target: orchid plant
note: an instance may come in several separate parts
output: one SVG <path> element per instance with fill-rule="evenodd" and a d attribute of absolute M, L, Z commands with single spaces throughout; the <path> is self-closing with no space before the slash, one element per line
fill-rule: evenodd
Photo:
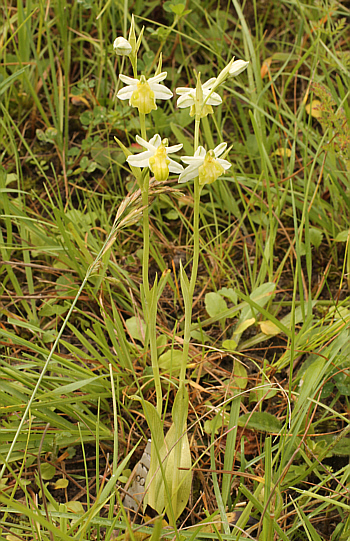
<path fill-rule="evenodd" d="M 221 143 L 214 148 L 207 150 L 199 144 L 200 124 L 202 119 L 213 113 L 213 107 L 222 104 L 222 98 L 216 91 L 226 80 L 241 73 L 249 63 L 245 61 L 232 59 L 216 78 L 212 78 L 202 84 L 200 73 L 196 74 L 196 88 L 181 87 L 176 89 L 178 108 L 191 108 L 189 113 L 195 120 L 193 155 L 180 157 L 186 168 L 169 156 L 181 151 L 182 144 L 168 146 L 168 141 L 157 134 L 147 137 L 145 117 L 157 108 L 156 100 L 170 100 L 174 94 L 164 84 L 167 74 L 162 68 L 161 55 L 155 75 L 147 79 L 137 73 L 137 57 L 143 31 L 136 40 L 134 20 L 132 16 L 128 41 L 123 37 L 115 38 L 114 47 L 116 54 L 130 57 L 134 78 L 122 74 L 118 77 L 126 85 L 118 91 L 117 98 L 129 101 L 129 105 L 139 110 L 141 136 L 136 135 L 136 142 L 146 150 L 133 156 L 118 139 L 117 141 L 127 157 L 127 161 L 135 175 L 141 191 L 143 207 L 143 239 L 144 243 L 142 273 L 143 282 L 141 290 L 146 328 L 145 353 L 149 343 L 156 395 L 156 408 L 151 403 L 143 401 L 144 412 L 152 434 L 151 465 L 148 475 L 145 502 L 159 513 L 166 511 L 173 526 L 187 504 L 191 487 L 191 459 L 187 428 L 188 404 L 189 400 L 186 382 L 186 369 L 188 364 L 193 298 L 197 276 L 199 257 L 199 213 L 201 192 L 204 186 L 212 183 L 232 166 L 226 158 L 228 152 L 226 143 Z M 173 424 L 164 436 L 162 417 L 163 399 L 158 362 L 156 325 L 157 301 L 167 280 L 156 281 L 150 288 L 148 275 L 149 263 L 149 233 L 148 198 L 151 172 L 155 181 L 162 182 L 167 180 L 170 173 L 177 175 L 179 184 L 194 180 L 193 246 L 194 250 L 192 270 L 189 280 L 181 264 L 180 269 L 180 280 L 185 310 L 183 348 L 178 387 L 172 411 Z"/>

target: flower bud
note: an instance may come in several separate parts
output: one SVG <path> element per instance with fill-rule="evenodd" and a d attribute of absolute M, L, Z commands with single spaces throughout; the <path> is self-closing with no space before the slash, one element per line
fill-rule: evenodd
<path fill-rule="evenodd" d="M 122 56 L 127 56 L 132 52 L 132 48 L 129 42 L 123 37 L 119 37 L 115 39 L 113 44 L 113 48 L 116 54 Z"/>
<path fill-rule="evenodd" d="M 229 76 L 236 76 L 238 75 L 245 70 L 249 63 L 248 61 L 240 60 L 236 60 L 238 61 L 234 61 L 229 71 Z"/>

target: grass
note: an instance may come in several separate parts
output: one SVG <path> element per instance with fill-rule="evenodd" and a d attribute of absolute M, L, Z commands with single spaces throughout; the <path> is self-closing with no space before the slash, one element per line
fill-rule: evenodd
<path fill-rule="evenodd" d="M 244 531 L 254 540 L 346 540 L 349 536 L 349 398 L 350 176 L 349 42 L 346 3 L 233 2 L 189 1 L 186 13 L 176 22 L 169 2 L 160 3 L 32 2 L 6 1 L 0 12 L 0 346 L 0 465 L 1 539 L 114 539 L 118 534 L 133 539 L 181 536 L 187 539 L 241 539 Z M 222 89 L 223 102 L 203 124 L 201 144 L 210 147 L 226 140 L 232 147 L 228 158 L 233 166 L 224 177 L 204 189 L 200 211 L 200 257 L 191 328 L 190 361 L 187 373 L 190 400 L 188 430 L 193 466 L 192 493 L 175 531 L 129 521 L 122 504 L 124 482 L 141 456 L 150 435 L 140 398 L 155 404 L 154 380 L 142 332 L 142 199 L 123 154 L 113 139 L 115 135 L 131 150 L 140 123 L 134 109 L 114 97 L 120 87 L 118 72 L 129 73 L 126 60 L 113 54 L 113 38 L 127 34 L 133 12 L 138 31 L 145 26 L 139 63 L 147 75 L 153 74 L 161 50 L 169 88 L 195 84 L 193 68 L 207 81 L 234 56 L 250 60 L 249 68 Z M 157 340 L 167 427 L 177 385 L 176 356 L 165 352 L 182 348 L 185 309 L 180 291 L 180 259 L 188 272 L 193 255 L 193 189 L 174 179 L 151 187 L 150 212 L 151 247 L 150 282 L 169 267 L 169 279 L 158 302 Z M 148 130 L 183 144 L 184 154 L 192 154 L 193 126 L 187 114 L 172 101 L 162 104 L 147 118 Z"/>

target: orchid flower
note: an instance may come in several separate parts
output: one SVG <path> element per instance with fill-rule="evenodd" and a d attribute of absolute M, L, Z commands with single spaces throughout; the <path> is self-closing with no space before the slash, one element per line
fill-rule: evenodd
<path fill-rule="evenodd" d="M 168 147 L 168 143 L 167 139 L 161 140 L 160 134 L 156 134 L 148 142 L 136 134 L 136 142 L 148 150 L 135 155 L 129 156 L 126 161 L 132 166 L 139 167 L 149 167 L 157 181 L 166 181 L 170 172 L 178 174 L 182 173 L 183 169 L 182 165 L 167 157 L 168 154 L 172 154 L 179 151 L 184 145 L 180 144 Z"/>
<path fill-rule="evenodd" d="M 147 114 L 157 109 L 156 103 L 156 99 L 166 100 L 171 98 L 174 94 L 166 87 L 159 83 L 165 79 L 167 75 L 166 71 L 147 79 L 142 74 L 139 80 L 120 74 L 119 77 L 127 86 L 123 88 L 117 93 L 117 97 L 122 100 L 129 99 L 129 104 L 134 107 L 137 107 L 140 113 Z"/>
<path fill-rule="evenodd" d="M 206 82 L 202 85 L 203 97 L 203 106 L 201 114 L 201 117 L 205 117 L 209 113 L 213 113 L 212 105 L 216 106 L 222 103 L 221 97 L 216 93 L 210 91 L 216 82 L 216 78 L 211 78 Z M 180 108 L 184 108 L 191 107 L 190 115 L 193 116 L 195 115 L 196 88 L 180 87 L 176 89 L 176 94 L 180 95 L 177 101 L 177 106 Z"/>
<path fill-rule="evenodd" d="M 195 156 L 185 156 L 180 159 L 189 166 L 180 174 L 179 183 L 184 183 L 198 176 L 200 186 L 212 183 L 227 170 L 232 166 L 227 160 L 218 158 L 225 150 L 228 145 L 225 143 L 220 143 L 215 149 L 207 151 L 200 145 L 194 155 Z"/>

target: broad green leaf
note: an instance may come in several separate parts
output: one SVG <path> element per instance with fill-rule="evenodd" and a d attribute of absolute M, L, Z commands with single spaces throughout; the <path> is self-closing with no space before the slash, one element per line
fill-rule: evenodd
<path fill-rule="evenodd" d="M 158 365 L 161 370 L 172 374 L 178 373 L 180 371 L 182 359 L 182 351 L 178 350 L 170 349 L 160 356 L 158 360 Z"/>
<path fill-rule="evenodd" d="M 129 333 L 132 338 L 141 342 L 143 344 L 144 340 L 146 330 L 146 326 L 143 320 L 139 319 L 134 316 L 125 321 L 126 326 Z"/>
<path fill-rule="evenodd" d="M 187 433 L 188 399 L 188 391 L 183 384 L 177 392 L 172 409 L 173 422 L 163 441 L 163 445 L 159 446 L 159 458 L 155 451 L 153 439 L 152 441 L 151 456 L 151 465 L 146 482 L 150 482 L 150 489 L 146 495 L 146 502 L 160 514 L 166 509 L 172 525 L 172 515 L 169 511 L 171 505 L 176 520 L 180 515 L 187 504 L 191 488 L 191 455 Z M 163 473 L 159 465 L 159 460 L 160 459 L 163 469 Z M 160 438 L 157 443 L 160 444 Z"/>
<path fill-rule="evenodd" d="M 44 480 L 51 480 L 54 476 L 56 472 L 56 467 L 48 463 L 43 463 L 45 464 L 41 464 L 41 475 Z"/>
<path fill-rule="evenodd" d="M 319 357 L 308 367 L 305 373 L 300 381 L 299 386 L 301 387 L 300 394 L 295 405 L 295 410 L 300 412 L 308 397 L 313 397 L 315 387 L 320 383 L 320 377 L 322 373 L 325 362 L 324 358 Z"/>
<path fill-rule="evenodd" d="M 334 240 L 337 242 L 347 242 L 349 238 L 350 232 L 350 230 L 345 230 L 338 233 Z"/>
<path fill-rule="evenodd" d="M 190 284 L 187 276 L 182 264 L 182 262 L 180 259 L 180 279 L 181 289 L 185 305 L 187 304 L 189 305 L 192 301 L 190 293 Z"/>
<path fill-rule="evenodd" d="M 345 370 L 334 375 L 333 378 L 335 382 L 337 388 L 340 393 L 345 396 L 350 396 L 350 377 L 347 370 Z"/>
<path fill-rule="evenodd" d="M 222 344 L 223 348 L 227 349 L 228 351 L 232 351 L 232 352 L 236 351 L 237 347 L 237 343 L 236 341 L 231 339 L 232 340 L 225 340 Z"/>
<path fill-rule="evenodd" d="M 161 477 L 161 472 L 159 468 L 159 463 L 158 454 L 161 461 L 162 459 L 162 454 L 164 446 L 164 441 L 163 424 L 155 407 L 150 402 L 144 401 L 142 403 L 147 422 L 152 435 L 150 468 L 146 480 L 146 487 L 148 487 L 144 500 L 144 507 L 149 505 L 154 509 L 158 511 L 157 504 L 159 501 L 157 489 L 159 484 L 158 479 L 159 474 Z M 165 504 L 163 501 L 163 506 L 162 511 L 164 508 Z"/>
<path fill-rule="evenodd" d="M 229 299 L 233 304 L 237 304 L 238 299 L 237 294 L 233 288 L 229 288 L 225 287 L 219 290 L 219 293 Z"/>
<path fill-rule="evenodd" d="M 236 338 L 237 343 L 239 342 L 241 334 L 250 326 L 255 322 L 255 318 L 259 312 L 255 307 L 251 307 L 247 299 L 248 305 L 243 308 L 235 330 L 233 334 L 232 338 Z M 254 303 L 263 308 L 267 304 L 271 298 L 274 291 L 275 292 L 276 284 L 272 282 L 268 282 L 263 284 L 254 290 L 249 297 Z"/>
<path fill-rule="evenodd" d="M 234 368 L 233 381 L 233 385 L 238 387 L 240 390 L 244 390 L 246 387 L 248 382 L 248 378 L 247 371 L 243 364 L 235 359 Z"/>
<path fill-rule="evenodd" d="M 230 418 L 230 416 L 228 412 L 224 410 L 223 410 L 218 413 L 211 419 L 209 420 L 207 419 L 204 424 L 204 431 L 208 434 L 212 434 L 213 430 L 215 430 L 216 435 L 221 430 L 223 426 L 227 426 L 229 422 Z"/>
<path fill-rule="evenodd" d="M 135 177 L 140 185 L 141 180 L 142 176 L 141 170 L 140 168 L 129 165 L 130 168 Z M 115 140 L 123 152 L 126 159 L 132 154 L 125 146 L 120 140 L 115 137 Z"/>
<path fill-rule="evenodd" d="M 323 232 L 319 229 L 315 228 L 310 228 L 309 231 L 309 235 L 311 244 L 317 249 L 318 249 L 321 244 L 322 241 L 324 236 Z"/>
<path fill-rule="evenodd" d="M 81 502 L 79 501 L 69 501 L 66 505 L 67 511 L 70 512 L 77 514 L 83 514 L 84 512 L 84 508 Z"/>
<path fill-rule="evenodd" d="M 266 401 L 267 400 L 275 396 L 278 392 L 278 390 L 270 385 L 267 384 L 262 387 L 254 388 L 251 391 L 249 396 L 249 400 L 254 402 L 255 401 L 260 401 L 263 397 Z"/>
<path fill-rule="evenodd" d="M 179 388 L 176 394 L 173 405 L 172 410 L 172 417 L 175 425 L 182 427 L 180 428 L 186 427 L 188 414 L 188 407 L 189 399 L 188 392 L 186 386 L 182 384 Z"/>
<path fill-rule="evenodd" d="M 216 292 L 210 292 L 205 295 L 205 306 L 208 313 L 210 317 L 220 317 L 220 315 L 228 309 L 226 302 L 220 294 Z"/>
<path fill-rule="evenodd" d="M 50 303 L 46 303 L 43 307 L 43 308 L 40 309 L 39 314 L 40 317 L 50 317 L 56 315 L 61 315 L 66 312 L 68 311 L 69 307 L 67 306 L 62 306 L 57 304 L 51 305 Z"/>
<path fill-rule="evenodd" d="M 158 336 L 156 341 L 157 347 L 158 356 L 160 356 L 164 351 L 167 344 L 168 339 L 166 335 L 162 334 Z"/>
<path fill-rule="evenodd" d="M 201 344 L 204 344 L 211 341 L 211 338 L 203 331 L 201 332 L 197 330 L 192 330 L 190 334 L 191 338 L 192 338 L 196 341 Z"/>
<path fill-rule="evenodd" d="M 176 520 L 180 515 L 187 504 L 190 494 L 192 482 L 190 469 L 192 464 L 188 438 L 187 434 L 183 435 L 178 443 L 177 440 L 177 432 L 175 424 L 173 422 L 165 438 L 165 449 L 171 450 L 164 462 L 165 466 L 165 478 L 171 497 L 171 503 Z M 174 475 L 176 466 L 175 462 L 176 454 L 176 447 L 180 454 L 180 468 L 182 469 L 177 471 L 177 483 L 175 482 Z M 159 499 L 167 502 L 166 492 L 165 491 L 164 482 L 159 486 L 158 495 Z M 169 502 L 166 508 L 169 517 Z M 186 424 L 183 428 L 182 434 L 186 429 Z M 173 522 L 170 519 L 170 524 Z"/>
<path fill-rule="evenodd" d="M 326 456 L 333 456 L 331 455 L 342 456 L 350 456 L 350 438 L 343 437 L 331 450 L 331 452 Z M 335 436 L 329 435 L 331 436 L 326 436 L 328 435 L 322 437 L 322 441 L 326 442 L 327 445 L 330 445 L 334 440 Z"/>
<path fill-rule="evenodd" d="M 279 433 L 281 429 L 282 425 L 280 421 L 273 415 L 269 413 L 265 412 L 255 412 L 242 415 L 239 419 L 239 426 L 243 427 L 246 426 L 247 428 L 270 433 Z"/>

